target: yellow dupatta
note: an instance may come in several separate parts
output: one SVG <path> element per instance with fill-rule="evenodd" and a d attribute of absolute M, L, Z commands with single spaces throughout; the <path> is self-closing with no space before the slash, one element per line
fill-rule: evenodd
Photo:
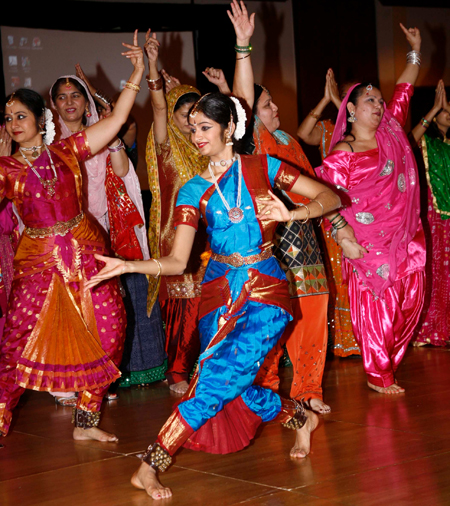
<path fill-rule="evenodd" d="M 208 159 L 200 154 L 194 146 L 182 133 L 175 124 L 173 117 L 175 106 L 180 97 L 188 93 L 195 93 L 201 96 L 200 92 L 191 85 L 181 85 L 172 89 L 166 96 L 168 112 L 167 133 L 170 144 L 175 165 L 182 184 L 184 184 L 196 175 L 207 169 Z M 152 258 L 160 258 L 161 210 L 161 197 L 155 139 L 154 138 L 154 125 L 152 125 L 147 139 L 146 152 L 146 158 L 149 186 L 152 196 L 149 225 L 149 244 Z M 150 315 L 159 291 L 160 279 L 149 278 L 149 285 L 147 305 L 148 314 Z"/>

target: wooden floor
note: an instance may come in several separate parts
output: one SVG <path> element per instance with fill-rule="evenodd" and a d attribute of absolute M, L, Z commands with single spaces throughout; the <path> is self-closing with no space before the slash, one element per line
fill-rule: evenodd
<path fill-rule="evenodd" d="M 215 456 L 182 449 L 169 471 L 162 475 L 163 483 L 172 488 L 175 497 L 159 504 L 182 505 L 290 505 L 313 506 L 338 504 L 363 506 L 368 505 L 450 505 L 450 349 L 410 348 L 398 374 L 399 382 L 407 388 L 407 393 L 399 396 L 384 396 L 366 389 L 360 359 L 329 359 L 324 377 L 325 399 L 332 407 L 332 413 L 323 417 L 314 437 L 311 455 L 302 461 L 293 461 L 288 456 L 294 434 L 276 424 L 265 425 L 252 445 L 244 451 L 229 456 Z M 139 463 L 136 455 L 154 440 L 158 430 L 169 414 L 174 401 L 165 385 L 161 383 L 144 390 L 120 390 L 120 399 L 104 406 L 103 428 L 115 432 L 120 438 L 120 443 L 74 442 L 71 438 L 70 409 L 55 406 L 49 394 L 26 392 L 15 414 L 15 421 L 9 436 L 0 441 L 6 446 L 0 450 L 0 504 L 4 506 L 53 505 L 57 506 L 150 505 L 152 501 L 145 493 L 132 488 L 128 480 Z M 283 371 L 283 391 L 288 388 L 292 369 Z"/>

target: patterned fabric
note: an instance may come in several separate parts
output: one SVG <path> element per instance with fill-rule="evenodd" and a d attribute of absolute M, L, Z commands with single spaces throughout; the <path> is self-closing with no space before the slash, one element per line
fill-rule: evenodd
<path fill-rule="evenodd" d="M 341 264 L 342 260 L 342 249 L 331 236 L 331 227 L 327 219 L 321 225 L 325 248 L 324 257 L 330 294 L 328 310 L 328 319 L 331 350 L 335 355 L 345 357 L 355 354 L 360 356 L 360 351 L 354 337 L 350 314 L 350 309 L 347 284 L 343 280 Z M 334 124 L 329 120 L 325 120 L 317 123 L 316 127 L 322 132 L 321 142 L 319 148 L 322 160 L 329 154 L 331 141 L 334 130 Z"/>
<path fill-rule="evenodd" d="M 159 258 L 164 255 L 161 250 L 163 232 L 173 234 L 173 221 L 162 216 L 165 210 L 171 214 L 175 208 L 161 196 L 164 190 L 175 199 L 180 187 L 194 176 L 201 173 L 207 168 L 208 159 L 200 155 L 198 151 L 177 127 L 173 119 L 174 108 L 179 98 L 188 93 L 200 94 L 196 88 L 186 85 L 181 85 L 172 89 L 166 96 L 168 112 L 167 125 L 167 146 L 170 146 L 170 152 L 165 155 L 163 168 L 158 159 L 158 148 L 154 138 L 153 124 L 147 139 L 146 159 L 149 183 L 149 187 L 152 194 L 152 200 L 148 233 L 151 253 L 152 258 Z M 150 314 L 159 292 L 160 278 L 156 280 L 150 277 L 147 307 Z M 161 181 L 162 175 L 165 180 L 163 185 Z M 166 176 L 166 166 L 170 173 Z M 164 210 L 160 205 L 164 201 Z M 162 226 L 162 221 L 165 221 L 165 227 Z M 171 243 L 166 246 L 171 248 Z"/>
<path fill-rule="evenodd" d="M 448 140 L 443 141 L 439 138 L 431 138 L 425 134 L 422 138 L 422 152 L 424 160 L 428 184 L 432 195 L 432 200 L 434 209 L 440 216 L 443 220 L 450 219 L 450 144 Z"/>
<path fill-rule="evenodd" d="M 33 238 L 24 231 L 14 258 L 14 278 L 11 290 L 10 303 L 0 350 L 0 431 L 6 434 L 11 420 L 11 412 L 25 388 L 44 391 L 83 391 L 78 400 L 78 408 L 88 411 L 98 411 L 104 394 L 110 383 L 119 377 L 118 365 L 121 359 L 125 334 L 126 317 L 116 279 L 100 284 L 90 292 L 83 289 L 84 281 L 98 272 L 101 266 L 94 257 L 94 253 L 107 254 L 100 231 L 85 217 L 63 236 L 57 235 Z M 12 157 L 3 157 L 0 162 L 0 198 L 6 197 L 13 201 L 26 228 L 46 228 L 58 222 L 67 222 L 81 214 L 81 174 L 78 162 L 90 155 L 85 133 L 79 133 L 49 147 L 58 177 L 54 197 L 47 193 L 34 173 Z M 52 177 L 48 155 L 44 152 L 33 164 L 44 177 Z"/>

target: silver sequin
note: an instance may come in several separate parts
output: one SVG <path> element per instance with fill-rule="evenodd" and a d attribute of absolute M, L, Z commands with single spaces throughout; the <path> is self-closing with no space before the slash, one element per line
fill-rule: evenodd
<path fill-rule="evenodd" d="M 400 173 L 398 177 L 397 185 L 400 192 L 405 192 L 406 190 L 406 182 L 404 173 Z"/>
<path fill-rule="evenodd" d="M 337 189 L 342 191 L 344 192 L 348 192 L 349 190 L 339 185 L 336 185 L 336 187 Z"/>
<path fill-rule="evenodd" d="M 365 212 L 358 212 L 360 213 L 356 213 L 355 217 L 358 222 L 366 225 L 370 224 L 374 222 L 374 217 L 371 213 Z"/>
<path fill-rule="evenodd" d="M 380 176 L 385 176 L 389 175 L 393 172 L 395 164 L 393 163 L 395 162 L 389 159 L 388 159 L 384 168 L 380 174 Z"/>
<path fill-rule="evenodd" d="M 384 279 L 387 279 L 389 275 L 390 267 L 389 269 L 389 264 L 382 264 L 379 268 L 378 266 L 376 273 L 381 277 Z"/>

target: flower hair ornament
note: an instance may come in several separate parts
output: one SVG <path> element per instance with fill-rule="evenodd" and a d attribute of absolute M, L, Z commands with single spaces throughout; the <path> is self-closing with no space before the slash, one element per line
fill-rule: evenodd
<path fill-rule="evenodd" d="M 56 134 L 55 125 L 53 121 L 53 115 L 50 109 L 46 108 L 44 109 L 45 123 L 45 133 L 43 139 L 44 143 L 48 145 L 52 144 Z"/>
<path fill-rule="evenodd" d="M 234 97 L 230 97 L 234 103 L 236 108 L 237 117 L 237 121 L 235 130 L 233 136 L 236 140 L 240 140 L 244 136 L 246 129 L 245 127 L 247 118 L 246 113 L 243 107 L 238 99 Z"/>

